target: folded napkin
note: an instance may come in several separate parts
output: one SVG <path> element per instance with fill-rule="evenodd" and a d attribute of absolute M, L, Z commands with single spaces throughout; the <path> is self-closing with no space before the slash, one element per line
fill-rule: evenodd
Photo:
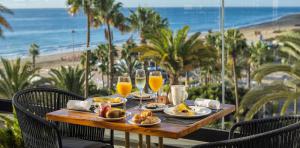
<path fill-rule="evenodd" d="M 67 109 L 73 110 L 86 111 L 90 111 L 90 107 L 92 106 L 92 102 L 90 101 L 83 101 L 73 100 L 69 100 L 67 104 Z"/>
<path fill-rule="evenodd" d="M 196 105 L 194 106 L 198 106 L 207 107 L 213 109 L 220 109 L 220 102 L 216 100 L 205 99 L 197 98 L 194 103 Z"/>

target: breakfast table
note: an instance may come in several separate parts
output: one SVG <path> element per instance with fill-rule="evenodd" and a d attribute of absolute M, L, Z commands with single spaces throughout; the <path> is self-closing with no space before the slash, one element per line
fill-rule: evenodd
<path fill-rule="evenodd" d="M 149 127 L 143 127 L 132 124 L 128 122 L 132 117 L 133 114 L 141 112 L 138 108 L 138 101 L 130 99 L 127 100 L 126 105 L 127 111 L 130 115 L 123 119 L 125 120 L 112 122 L 108 121 L 104 121 L 103 119 L 99 118 L 97 114 L 90 112 L 77 111 L 73 110 L 63 109 L 48 113 L 46 116 L 47 120 L 59 122 L 63 122 L 72 124 L 88 126 L 92 127 L 109 129 L 113 130 L 124 131 L 125 133 L 125 147 L 128 148 L 130 147 L 130 133 L 134 133 L 139 134 L 139 147 L 141 148 L 143 145 L 143 135 L 147 136 L 146 137 L 146 147 L 149 148 L 151 147 L 151 136 L 155 136 L 159 138 L 158 147 L 161 148 L 163 147 L 163 138 L 171 138 L 176 139 L 184 137 L 189 134 L 194 132 L 207 125 L 215 121 L 220 119 L 225 116 L 230 114 L 235 111 L 235 106 L 227 104 L 221 104 L 220 110 L 214 110 L 208 115 L 198 118 L 189 119 L 185 119 L 175 118 L 167 115 L 162 112 L 156 112 L 153 114 L 161 119 L 161 123 L 157 125 Z M 193 104 L 193 101 L 186 101 L 187 104 Z"/>

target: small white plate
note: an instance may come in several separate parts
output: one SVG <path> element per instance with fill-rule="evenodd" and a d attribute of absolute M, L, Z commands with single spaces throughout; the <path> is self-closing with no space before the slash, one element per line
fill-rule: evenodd
<path fill-rule="evenodd" d="M 148 124 L 138 124 L 132 121 L 132 119 L 128 120 L 128 123 L 139 126 L 144 127 L 148 127 L 157 125 L 161 123 L 161 119 L 159 117 L 158 120 L 156 123 Z"/>
<path fill-rule="evenodd" d="M 154 99 L 150 96 L 153 94 L 149 94 L 143 93 L 141 97 L 139 92 L 134 92 L 130 94 L 133 96 L 132 99 L 137 100 L 143 99 L 142 100 L 144 101 L 151 100 Z"/>
<path fill-rule="evenodd" d="M 212 110 L 208 108 L 204 107 L 188 106 L 196 113 L 193 115 L 188 115 L 184 113 L 178 113 L 174 111 L 175 107 L 171 107 L 164 109 L 164 113 L 166 113 L 166 114 L 174 117 L 183 118 L 197 118 L 208 115 L 212 112 Z"/>
<path fill-rule="evenodd" d="M 111 106 L 118 106 L 123 104 L 127 102 L 127 99 L 125 98 L 121 98 L 122 101 L 118 103 L 110 103 Z M 92 100 L 93 101 L 93 105 L 97 105 L 100 106 L 102 102 L 95 102 L 94 103 L 93 98 L 89 98 L 86 100 Z M 105 98 L 107 97 L 102 97 Z"/>
<path fill-rule="evenodd" d="M 126 118 L 126 116 L 118 118 L 106 118 L 98 116 L 98 118 L 99 118 L 106 121 L 120 121 Z"/>
<path fill-rule="evenodd" d="M 145 103 L 142 107 L 142 110 L 148 110 L 154 112 L 156 112 L 165 111 L 163 110 L 169 107 L 166 105 L 162 105 L 162 107 L 159 107 L 154 109 L 150 109 L 146 107 L 146 105 Z"/>

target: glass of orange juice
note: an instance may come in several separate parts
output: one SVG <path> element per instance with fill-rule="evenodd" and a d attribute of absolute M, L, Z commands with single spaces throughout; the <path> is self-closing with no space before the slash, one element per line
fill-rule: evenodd
<path fill-rule="evenodd" d="M 127 96 L 131 93 L 132 87 L 131 80 L 129 76 L 119 76 L 118 78 L 118 82 L 116 88 L 119 95 L 124 98 L 129 97 Z M 124 109 L 126 109 L 126 101 L 124 104 Z"/>
<path fill-rule="evenodd" d="M 163 83 L 163 79 L 162 75 L 160 71 L 152 71 L 154 72 L 150 72 L 149 77 L 149 85 L 152 90 L 156 95 L 155 100 L 156 98 L 156 103 L 158 100 L 158 92 L 161 87 L 162 87 Z"/>

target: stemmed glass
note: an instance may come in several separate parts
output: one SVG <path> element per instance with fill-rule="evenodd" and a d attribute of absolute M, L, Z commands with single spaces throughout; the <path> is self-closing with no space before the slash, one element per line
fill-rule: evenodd
<path fill-rule="evenodd" d="M 144 70 L 142 69 L 138 69 L 137 71 L 136 69 L 135 79 L 135 83 L 137 88 L 139 89 L 140 93 L 140 100 L 139 109 L 142 109 L 142 98 L 143 90 L 145 86 L 146 82 L 146 75 Z"/>
<path fill-rule="evenodd" d="M 129 76 L 119 76 L 118 78 L 118 82 L 116 88 L 117 86 L 117 91 L 119 95 L 125 99 L 126 99 L 127 96 L 131 93 L 132 87 L 131 80 Z M 126 103 L 124 103 L 124 107 L 123 105 L 124 110 L 126 110 Z"/>
<path fill-rule="evenodd" d="M 162 75 L 160 71 L 152 71 L 154 72 L 150 72 L 149 77 L 149 85 L 152 90 L 155 94 L 156 95 L 155 97 L 157 103 L 158 101 L 158 92 L 161 87 L 163 83 L 163 79 Z"/>

